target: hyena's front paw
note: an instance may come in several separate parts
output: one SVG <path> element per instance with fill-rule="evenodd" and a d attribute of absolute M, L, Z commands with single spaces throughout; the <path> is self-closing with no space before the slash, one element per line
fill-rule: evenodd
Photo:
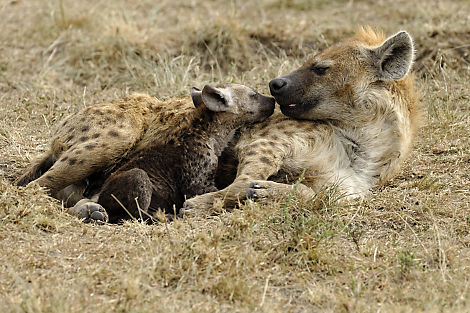
<path fill-rule="evenodd" d="M 256 181 L 250 183 L 249 187 L 246 191 L 246 197 L 251 200 L 262 203 L 267 202 L 271 200 L 278 200 L 286 195 L 292 190 L 291 186 L 270 181 Z"/>
<path fill-rule="evenodd" d="M 260 203 L 264 203 L 269 202 L 274 200 L 276 201 L 284 198 L 291 194 L 302 197 L 306 199 L 314 198 L 315 194 L 312 189 L 302 184 L 298 184 L 292 185 L 274 182 L 272 181 L 254 181 L 256 182 L 251 182 L 249 187 L 246 191 L 247 198 Z"/>
<path fill-rule="evenodd" d="M 94 222 L 99 223 L 104 223 L 108 222 L 108 215 L 103 207 L 99 204 L 92 201 L 88 199 L 82 199 L 73 207 L 68 210 L 69 214 L 76 216 L 81 219 L 86 223 Z"/>
<path fill-rule="evenodd" d="M 202 195 L 196 196 L 192 198 L 185 201 L 182 208 L 180 209 L 179 214 L 180 217 L 187 216 L 198 216 L 207 214 L 211 212 L 214 206 L 214 197 L 210 194 L 204 194 Z"/>

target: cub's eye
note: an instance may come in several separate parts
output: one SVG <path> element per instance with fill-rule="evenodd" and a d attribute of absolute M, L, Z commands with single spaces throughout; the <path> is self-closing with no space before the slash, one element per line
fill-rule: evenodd
<path fill-rule="evenodd" d="M 325 74 L 328 69 L 330 68 L 329 66 L 319 65 L 312 65 L 311 68 L 312 71 L 316 74 L 320 76 Z"/>

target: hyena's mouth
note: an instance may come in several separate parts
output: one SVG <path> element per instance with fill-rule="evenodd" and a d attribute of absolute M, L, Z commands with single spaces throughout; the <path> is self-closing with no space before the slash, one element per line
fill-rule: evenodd
<path fill-rule="evenodd" d="M 304 117 L 302 116 L 307 112 L 313 108 L 319 103 L 316 99 L 315 101 L 307 103 L 302 102 L 298 101 L 294 102 L 288 102 L 284 104 L 283 103 L 279 103 L 281 111 L 284 115 L 294 118 L 300 119 Z"/>
<path fill-rule="evenodd" d="M 285 115 L 292 117 L 299 117 L 297 116 L 305 111 L 305 110 L 302 109 L 302 105 L 294 103 L 286 105 L 280 105 L 281 112 Z"/>

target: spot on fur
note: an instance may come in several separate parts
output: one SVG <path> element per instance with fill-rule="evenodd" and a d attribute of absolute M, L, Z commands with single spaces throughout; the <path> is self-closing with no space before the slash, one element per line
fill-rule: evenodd
<path fill-rule="evenodd" d="M 114 137 L 118 137 L 119 135 L 119 133 L 118 132 L 114 130 L 111 130 L 107 133 L 111 136 Z"/>
<path fill-rule="evenodd" d="M 86 149 L 89 150 L 90 150 L 98 146 L 99 145 L 95 142 L 91 143 L 90 143 L 85 146 Z"/>
<path fill-rule="evenodd" d="M 74 165 L 75 164 L 77 160 L 75 158 L 71 158 L 68 163 L 70 164 L 68 165 Z"/>
<path fill-rule="evenodd" d="M 109 123 L 115 124 L 116 122 L 116 120 L 112 118 L 108 117 L 106 117 L 105 120 L 108 124 Z"/>
<path fill-rule="evenodd" d="M 286 129 L 286 125 L 283 123 L 281 124 L 280 122 L 279 125 L 278 124 L 277 129 L 282 131 L 282 130 Z"/>
<path fill-rule="evenodd" d="M 90 138 L 87 136 L 82 136 L 82 138 L 81 136 L 79 140 L 82 142 L 84 142 L 88 140 Z"/>
<path fill-rule="evenodd" d="M 264 178 L 265 178 L 263 174 L 257 174 L 256 177 L 258 180 L 264 180 Z"/>
<path fill-rule="evenodd" d="M 271 163 L 270 162 L 270 160 L 266 157 L 262 156 L 264 157 L 260 157 L 260 162 L 267 164 Z"/>

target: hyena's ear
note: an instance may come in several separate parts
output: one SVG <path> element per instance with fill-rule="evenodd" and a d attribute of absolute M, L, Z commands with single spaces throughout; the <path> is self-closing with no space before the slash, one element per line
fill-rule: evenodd
<path fill-rule="evenodd" d="M 370 50 L 373 65 L 376 71 L 377 78 L 381 80 L 398 80 L 404 77 L 410 70 L 413 63 L 414 55 L 414 47 L 412 38 L 406 31 L 402 31 L 390 37 L 380 46 Z"/>
<path fill-rule="evenodd" d="M 190 93 L 194 106 L 197 107 L 203 103 L 202 96 L 202 91 L 199 89 L 195 87 L 192 87 Z"/>
<path fill-rule="evenodd" d="M 233 104 L 232 102 L 232 98 L 230 94 L 226 89 L 222 89 L 214 87 L 210 85 L 205 85 L 202 91 L 202 99 L 206 107 L 210 110 L 216 112 L 232 111 Z"/>

